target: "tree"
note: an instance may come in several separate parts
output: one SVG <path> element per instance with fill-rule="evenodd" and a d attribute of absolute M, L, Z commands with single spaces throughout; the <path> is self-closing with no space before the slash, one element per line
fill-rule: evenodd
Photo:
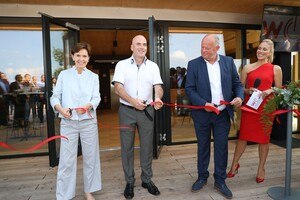
<path fill-rule="evenodd" d="M 64 54 L 62 49 L 57 48 L 53 47 L 53 55 L 54 59 L 58 64 L 59 62 L 59 65 L 60 67 L 56 69 L 55 70 L 53 73 L 53 77 L 57 78 L 59 74 L 63 69 L 64 71 Z"/>
<path fill-rule="evenodd" d="M 60 67 L 56 69 L 53 73 L 53 77 L 57 78 L 61 71 L 64 70 L 64 67 Z"/>
<path fill-rule="evenodd" d="M 53 56 L 56 62 L 58 62 L 60 66 L 64 66 L 64 54 L 62 49 L 57 48 L 53 47 Z"/>

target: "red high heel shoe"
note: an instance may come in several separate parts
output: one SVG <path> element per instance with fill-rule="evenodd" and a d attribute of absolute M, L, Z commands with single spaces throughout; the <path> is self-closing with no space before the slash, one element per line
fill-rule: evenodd
<path fill-rule="evenodd" d="M 233 174 L 231 171 L 227 173 L 227 177 L 230 178 L 232 178 L 236 175 L 234 174 L 238 174 L 238 169 L 240 168 L 240 164 L 238 163 L 237 162 L 236 169 L 235 167 Z"/>
<path fill-rule="evenodd" d="M 264 182 L 265 179 L 263 178 L 256 177 L 256 181 L 257 183 L 261 183 Z"/>

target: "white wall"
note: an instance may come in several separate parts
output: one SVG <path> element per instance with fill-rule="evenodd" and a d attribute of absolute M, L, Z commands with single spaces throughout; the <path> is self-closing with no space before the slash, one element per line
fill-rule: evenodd
<path fill-rule="evenodd" d="M 64 6 L 42 5 L 14 4 L 0 4 L 0 16 L 15 17 L 36 17 L 40 16 L 37 12 L 42 12 L 50 15 L 55 17 L 68 18 L 98 18 L 121 19 L 148 19 L 148 17 L 153 15 L 157 20 L 187 21 L 204 22 L 234 23 L 247 24 L 261 24 L 261 15 L 255 15 L 219 12 L 199 11 L 171 10 L 172 9 L 142 9 L 134 8 L 112 7 L 99 7 L 77 6 L 70 6 L 66 5 Z"/>

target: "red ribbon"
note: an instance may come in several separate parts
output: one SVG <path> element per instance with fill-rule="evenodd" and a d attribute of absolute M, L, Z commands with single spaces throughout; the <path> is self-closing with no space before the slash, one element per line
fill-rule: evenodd
<path fill-rule="evenodd" d="M 261 115 L 262 114 L 258 112 L 247 107 L 243 106 L 240 107 L 241 110 L 255 114 Z"/>
<path fill-rule="evenodd" d="M 300 116 L 300 110 L 298 109 L 290 109 L 284 110 L 280 109 L 282 110 L 277 110 L 271 113 L 270 115 L 273 116 L 284 114 L 289 112 L 293 112 L 298 116 Z M 254 114 L 262 115 L 262 113 L 260 113 L 244 106 L 243 107 L 242 105 L 241 110 L 247 111 L 245 112 L 250 112 Z"/>
<path fill-rule="evenodd" d="M 224 101 L 225 100 L 220 100 L 220 105 L 230 105 L 230 102 Z"/>
<path fill-rule="evenodd" d="M 48 138 L 45 140 L 44 140 L 36 145 L 27 149 L 17 149 L 10 145 L 4 142 L 1 142 L 0 140 L 0 147 L 4 147 L 3 148 L 11 150 L 16 151 L 27 153 L 34 151 L 40 148 L 47 143 L 53 140 L 61 138 L 68 140 L 68 138 L 64 136 L 53 136 L 49 138 Z"/>
<path fill-rule="evenodd" d="M 80 110 L 84 111 L 83 114 L 87 112 L 87 114 L 88 114 L 90 118 L 94 118 L 93 117 L 90 112 L 90 110 L 84 107 L 79 107 L 75 108 L 70 108 L 73 110 L 77 110 L 75 111 Z"/>
<path fill-rule="evenodd" d="M 179 107 L 183 108 L 198 109 L 206 109 L 216 113 L 217 115 L 221 112 L 215 107 L 211 106 L 200 106 L 186 105 L 174 104 L 170 103 L 166 103 L 164 102 L 163 104 L 170 107 Z M 122 129 L 126 128 L 131 129 L 133 128 L 129 126 L 114 126 L 102 124 L 100 121 L 100 127 L 110 129 Z M 92 119 L 92 116 L 89 110 L 83 107 L 79 107 L 75 108 L 72 108 L 72 110 L 81 110 L 85 111 L 82 113 L 88 112 L 88 114 Z M 226 105 L 231 104 L 228 102 L 222 101 L 219 103 Z M 151 102 L 150 105 L 153 106 L 154 106 L 155 102 Z"/>
<path fill-rule="evenodd" d="M 166 103 L 164 102 L 163 104 L 170 107 L 179 107 L 183 108 L 198 109 L 206 109 L 214 112 L 218 115 L 220 112 L 216 107 L 210 106 L 199 106 L 187 105 L 183 105 L 170 103 Z M 155 102 L 151 102 L 150 105 L 153 106 L 154 106 Z"/>

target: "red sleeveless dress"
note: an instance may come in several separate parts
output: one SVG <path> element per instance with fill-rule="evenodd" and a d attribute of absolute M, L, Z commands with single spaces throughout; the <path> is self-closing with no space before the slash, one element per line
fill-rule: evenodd
<path fill-rule="evenodd" d="M 269 143 L 271 130 L 266 130 L 261 120 L 261 115 L 248 112 L 242 110 L 241 119 L 239 139 L 263 144 Z M 274 68 L 273 64 L 267 63 L 262 65 L 256 69 L 252 71 L 247 74 L 246 87 L 247 88 L 253 87 L 256 79 L 259 78 L 261 82 L 257 89 L 263 91 L 271 88 L 273 84 L 274 80 Z M 265 103 L 267 102 L 268 98 L 265 98 L 262 103 L 256 111 L 262 113 L 263 108 Z M 244 106 L 251 109 L 256 110 L 246 105 L 249 99 L 249 95 L 246 95 L 244 102 Z"/>

